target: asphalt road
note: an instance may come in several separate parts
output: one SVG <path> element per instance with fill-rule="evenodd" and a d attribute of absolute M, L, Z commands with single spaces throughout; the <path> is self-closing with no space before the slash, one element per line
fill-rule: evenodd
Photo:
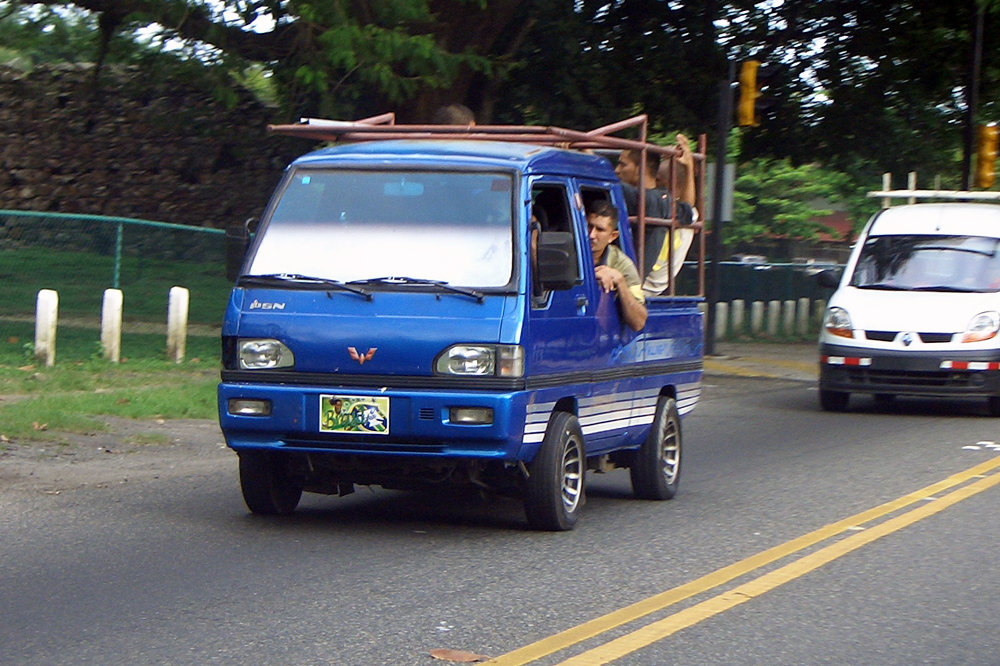
<path fill-rule="evenodd" d="M 362 489 L 346 498 L 307 496 L 291 518 L 267 520 L 248 515 L 239 494 L 234 457 L 208 423 L 191 441 L 119 457 L 111 468 L 99 458 L 60 471 L 44 470 L 0 487 L 0 663 L 343 664 L 434 664 L 433 649 L 448 648 L 492 657 L 500 664 L 612 663 L 625 664 L 1000 664 L 1000 568 L 995 565 L 1000 532 L 1000 456 L 995 423 L 978 403 L 899 402 L 890 413 L 859 397 L 848 414 L 821 413 L 810 381 L 707 375 L 701 404 L 683 424 L 685 453 L 678 497 L 663 503 L 632 500 L 627 472 L 590 476 L 587 507 L 575 532 L 528 532 L 519 503 Z"/>

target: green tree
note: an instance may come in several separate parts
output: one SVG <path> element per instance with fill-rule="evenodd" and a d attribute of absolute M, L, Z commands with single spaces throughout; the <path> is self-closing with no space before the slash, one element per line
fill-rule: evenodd
<path fill-rule="evenodd" d="M 772 237 L 818 239 L 820 232 L 833 232 L 818 220 L 834 211 L 824 206 L 844 201 L 851 182 L 844 174 L 826 170 L 811 164 L 795 166 L 787 159 L 760 158 L 739 166 L 737 179 L 735 184 L 733 221 L 724 227 L 724 243 L 728 245 Z"/>

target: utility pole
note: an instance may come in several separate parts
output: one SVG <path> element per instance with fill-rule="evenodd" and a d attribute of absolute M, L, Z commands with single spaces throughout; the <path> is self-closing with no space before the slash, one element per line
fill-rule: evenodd
<path fill-rule="evenodd" d="M 723 202 L 725 183 L 725 169 L 727 157 L 727 144 L 732 122 L 733 111 L 732 88 L 735 75 L 735 63 L 728 62 L 728 79 L 719 82 L 719 108 L 716 149 L 712 220 L 711 253 L 711 260 L 709 264 L 705 348 L 705 355 L 714 355 L 715 349 L 716 308 L 720 295 L 720 277 L 719 264 L 723 248 L 722 239 L 723 219 Z"/>
<path fill-rule="evenodd" d="M 983 3 L 976 0 L 972 0 L 976 5 L 973 47 L 970 62 L 969 80 L 967 86 L 966 102 L 967 106 L 963 142 L 962 171 L 962 189 L 968 191 L 971 184 L 971 179 L 970 175 L 974 141 L 979 92 L 980 68 L 981 68 L 984 15 Z"/>

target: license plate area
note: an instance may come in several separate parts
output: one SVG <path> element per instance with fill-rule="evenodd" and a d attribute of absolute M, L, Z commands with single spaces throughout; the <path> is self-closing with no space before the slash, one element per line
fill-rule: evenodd
<path fill-rule="evenodd" d="M 320 398 L 319 421 L 319 432 L 370 435 L 389 435 L 389 420 L 390 398 L 383 396 L 367 396 L 336 394 L 322 394 Z"/>

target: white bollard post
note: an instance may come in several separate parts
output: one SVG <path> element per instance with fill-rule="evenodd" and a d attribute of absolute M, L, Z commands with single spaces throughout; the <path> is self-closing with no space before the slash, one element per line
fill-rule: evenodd
<path fill-rule="evenodd" d="M 738 336 L 742 335 L 744 331 L 745 311 L 745 302 L 741 299 L 737 299 L 731 302 L 731 328 L 733 335 Z"/>
<path fill-rule="evenodd" d="M 814 321 L 817 327 L 821 327 L 826 310 L 826 303 L 825 299 L 818 299 L 815 301 L 814 316 Z"/>
<path fill-rule="evenodd" d="M 809 316 L 810 300 L 805 297 L 798 299 L 796 314 L 797 333 L 801 336 L 806 336 L 809 332 Z"/>
<path fill-rule="evenodd" d="M 794 333 L 795 311 L 795 300 L 786 300 L 783 304 L 783 333 L 786 335 L 791 335 Z"/>
<path fill-rule="evenodd" d="M 773 300 L 768 302 L 767 327 L 767 333 L 772 336 L 777 335 L 781 306 L 780 301 Z"/>
<path fill-rule="evenodd" d="M 35 331 L 34 354 L 36 361 L 49 367 L 54 366 L 55 359 L 58 312 L 58 294 L 55 290 L 43 289 L 37 293 L 36 306 L 36 322 Z"/>
<path fill-rule="evenodd" d="M 728 308 L 728 303 L 720 301 L 716 303 L 715 334 L 715 340 L 720 340 L 726 337 L 727 330 Z"/>
<path fill-rule="evenodd" d="M 750 326 L 752 335 L 758 335 L 763 330 L 764 318 L 764 303 L 761 301 L 754 301 L 751 305 Z"/>
<path fill-rule="evenodd" d="M 169 290 L 168 305 L 167 332 L 167 358 L 176 363 L 180 363 L 184 360 L 186 340 L 189 298 L 189 292 L 186 288 L 175 286 Z"/>
<path fill-rule="evenodd" d="M 117 364 L 120 360 L 122 325 L 123 295 L 122 291 L 117 289 L 106 289 L 103 295 L 101 329 L 101 345 L 103 358 Z"/>

